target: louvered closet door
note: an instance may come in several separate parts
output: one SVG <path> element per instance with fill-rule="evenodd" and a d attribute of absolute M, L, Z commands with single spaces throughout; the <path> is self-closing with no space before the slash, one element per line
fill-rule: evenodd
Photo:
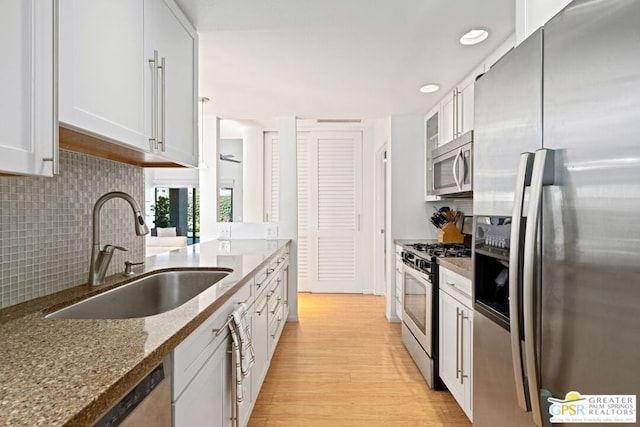
<path fill-rule="evenodd" d="M 360 224 L 362 205 L 362 134 L 358 131 L 339 132 L 299 132 L 297 136 L 298 232 L 298 290 L 319 293 L 363 293 L 363 284 L 360 279 L 363 266 L 362 253 Z M 279 186 L 279 158 L 277 133 L 266 133 L 265 138 L 265 221 L 278 222 Z"/>
<path fill-rule="evenodd" d="M 362 293 L 363 287 L 359 273 L 362 263 L 358 258 L 358 253 L 363 253 L 360 243 L 360 222 L 362 183 L 362 133 L 357 131 L 348 132 L 317 132 L 311 134 L 309 151 L 310 155 L 309 193 L 308 264 L 310 291 L 321 293 Z"/>
<path fill-rule="evenodd" d="M 307 132 L 299 132 L 297 136 L 297 181 L 298 203 L 298 251 L 297 255 L 298 269 L 298 291 L 308 292 L 312 290 L 311 281 L 311 276 L 309 272 L 309 241 L 310 219 L 310 172 L 312 169 L 310 166 L 310 159 L 311 135 Z"/>

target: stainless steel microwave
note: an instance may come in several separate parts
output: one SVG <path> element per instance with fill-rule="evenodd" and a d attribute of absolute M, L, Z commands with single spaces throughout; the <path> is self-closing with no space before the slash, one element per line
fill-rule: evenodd
<path fill-rule="evenodd" d="M 433 150 L 432 155 L 432 176 L 433 194 L 440 196 L 446 196 L 471 197 L 473 188 L 473 168 L 473 131 L 470 131 L 450 142 Z"/>

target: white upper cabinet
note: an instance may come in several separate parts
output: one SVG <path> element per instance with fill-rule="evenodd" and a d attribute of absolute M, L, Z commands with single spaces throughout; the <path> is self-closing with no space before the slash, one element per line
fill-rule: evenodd
<path fill-rule="evenodd" d="M 62 126 L 141 151 L 155 154 L 174 162 L 194 166 L 198 163 L 197 140 L 197 38 L 195 30 L 171 0 L 60 0 L 60 121 Z M 157 61 L 153 61 L 157 51 Z"/>
<path fill-rule="evenodd" d="M 484 64 L 482 64 L 475 69 L 461 82 L 457 86 L 454 90 L 441 101 L 439 115 L 440 119 L 439 128 L 439 145 L 442 145 L 452 140 L 473 129 L 473 120 L 474 112 L 473 108 L 474 98 L 474 84 L 477 76 L 484 72 Z"/>
<path fill-rule="evenodd" d="M 198 162 L 197 129 L 197 33 L 172 0 L 148 0 L 149 8 L 145 12 L 145 28 L 150 29 L 145 44 L 145 57 L 155 61 L 156 54 L 158 59 L 157 81 L 152 77 L 151 94 L 146 99 L 151 102 L 148 109 L 151 125 L 156 124 L 155 134 L 161 152 L 172 160 L 197 166 Z M 157 107 L 157 120 L 153 121 L 154 105 L 154 97 Z M 153 73 L 153 64 L 149 63 Z M 157 88 L 155 97 L 153 88 Z"/>
<path fill-rule="evenodd" d="M 440 119 L 439 130 L 439 146 L 454 139 L 457 133 L 456 128 L 457 123 L 456 118 L 457 107 L 456 106 L 456 100 L 458 93 L 458 89 L 456 88 L 444 98 L 440 104 L 440 111 L 439 115 Z"/>
<path fill-rule="evenodd" d="M 474 70 L 458 87 L 458 136 L 470 131 L 473 129 L 474 111 L 474 93 L 475 81 L 478 75 L 484 72 L 484 65 Z"/>
<path fill-rule="evenodd" d="M 55 0 L 7 0 L 2 2 L 2 13 L 0 17 L 0 53 L 3 63 L 0 69 L 0 130 L 0 172 L 31 175 L 52 176 L 54 172 L 53 163 L 57 161 L 57 126 L 55 93 L 56 85 L 55 77 L 56 69 L 54 45 L 56 28 L 55 15 Z"/>
<path fill-rule="evenodd" d="M 149 145 L 145 121 L 145 81 L 150 81 L 150 72 L 143 62 L 144 52 L 144 0 L 59 0 L 60 34 L 59 38 L 60 50 L 60 121 L 62 126 L 92 133 L 139 149 L 148 149 Z"/>

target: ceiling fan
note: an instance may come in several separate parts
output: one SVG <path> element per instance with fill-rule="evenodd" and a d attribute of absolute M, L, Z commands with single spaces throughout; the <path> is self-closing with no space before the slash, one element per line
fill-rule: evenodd
<path fill-rule="evenodd" d="M 230 154 L 228 155 L 220 154 L 220 160 L 222 161 L 226 161 L 236 163 L 241 163 L 241 161 L 233 159 L 234 156 L 235 158 L 235 155 Z"/>

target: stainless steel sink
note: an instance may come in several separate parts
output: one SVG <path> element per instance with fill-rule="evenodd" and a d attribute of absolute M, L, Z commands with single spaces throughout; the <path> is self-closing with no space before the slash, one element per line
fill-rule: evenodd
<path fill-rule="evenodd" d="M 224 278 L 230 273 L 223 271 L 197 270 L 181 270 L 156 273 L 97 295 L 47 315 L 47 318 L 104 319 L 118 319 L 146 317 L 166 312 L 180 306 Z"/>

